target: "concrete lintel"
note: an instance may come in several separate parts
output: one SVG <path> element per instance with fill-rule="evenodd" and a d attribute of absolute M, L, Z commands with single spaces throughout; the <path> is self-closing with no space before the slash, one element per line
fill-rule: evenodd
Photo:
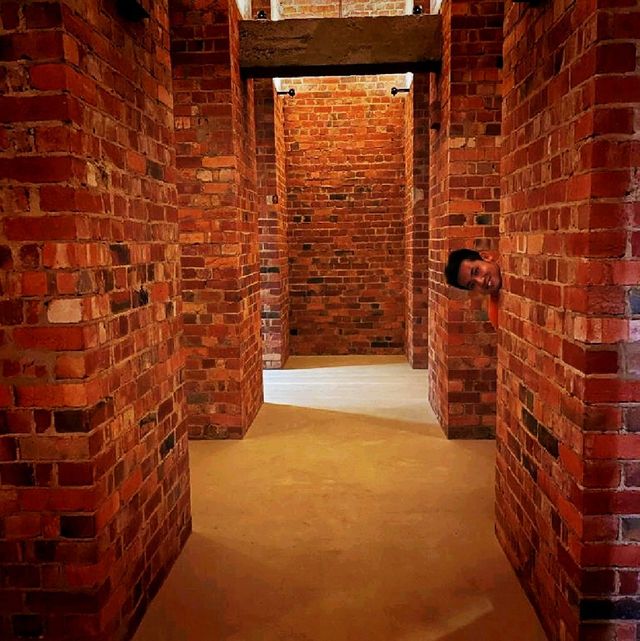
<path fill-rule="evenodd" d="M 442 54 L 441 17 L 437 15 L 343 18 L 291 19 L 278 21 L 260 20 L 240 21 L 240 65 L 244 77 L 283 77 L 413 72 L 439 70 Z"/>

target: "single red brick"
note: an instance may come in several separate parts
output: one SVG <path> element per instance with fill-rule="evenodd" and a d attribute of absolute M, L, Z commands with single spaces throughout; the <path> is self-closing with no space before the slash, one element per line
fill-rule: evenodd
<path fill-rule="evenodd" d="M 638 546 L 632 544 L 622 545 L 616 542 L 612 542 L 608 544 L 596 543 L 586 545 L 584 549 L 583 560 L 583 565 L 587 567 L 608 567 L 612 566 L 625 567 L 632 567 L 637 566 Z"/>
<path fill-rule="evenodd" d="M 620 589 L 620 594 L 624 595 L 637 594 L 639 586 L 638 573 L 637 571 L 619 571 Z"/>
<path fill-rule="evenodd" d="M 59 31 L 31 31 L 27 33 L 16 33 L 3 36 L 3 44 L 0 56 L 0 61 L 15 61 L 26 58 L 32 60 L 59 59 L 63 56 L 62 35 Z"/>
<path fill-rule="evenodd" d="M 26 348 L 51 349 L 60 351 L 77 350 L 83 349 L 86 345 L 83 328 L 78 326 L 72 326 L 68 327 L 41 327 L 17 328 L 14 332 L 14 338 L 17 345 Z"/>
<path fill-rule="evenodd" d="M 48 292 L 48 282 L 46 272 L 24 272 L 22 275 L 22 292 L 24 296 L 45 296 Z"/>
<path fill-rule="evenodd" d="M 635 43 L 627 42 L 607 42 L 596 47 L 596 67 L 595 72 L 599 74 L 632 72 L 636 70 L 636 47 Z"/>
<path fill-rule="evenodd" d="M 20 325 L 24 321 L 22 300 L 5 300 L 0 302 L 0 325 Z"/>
<path fill-rule="evenodd" d="M 67 538 L 82 539 L 93 538 L 96 532 L 95 523 L 95 516 L 91 515 L 62 515 L 60 519 L 60 533 L 62 537 Z"/>
<path fill-rule="evenodd" d="M 4 408 L 13 406 L 14 403 L 12 386 L 4 384 L 0 384 L 0 407 L 4 407 Z"/>
<path fill-rule="evenodd" d="M 43 385 L 32 386 L 24 385 L 17 385 L 16 390 L 17 404 L 24 407 L 81 407 L 87 405 L 87 387 L 82 384 L 68 384 L 48 385 Z"/>
<path fill-rule="evenodd" d="M 27 27 L 29 29 L 47 29 L 61 26 L 62 22 L 62 17 L 60 5 L 56 3 L 46 2 L 37 2 L 25 6 L 24 10 Z"/>
<path fill-rule="evenodd" d="M 90 463 L 66 463 L 60 462 L 58 465 L 58 476 L 59 484 L 65 486 L 80 486 L 93 484 L 93 465 Z"/>
<path fill-rule="evenodd" d="M 36 95 L 28 97 L 20 96 L 0 96 L 0 121 L 5 123 L 35 121 L 62 120 L 70 120 L 72 113 L 72 107 L 69 97 L 65 95 Z M 14 177 L 25 182 L 56 182 L 47 180 L 28 179 L 29 158 L 13 158 L 13 162 L 21 161 L 10 174 L 8 161 L 3 159 L 2 169 L 5 176 Z M 39 165 L 32 163 L 34 173 L 39 170 Z M 39 175 L 44 175 L 46 168 L 40 171 Z M 41 163 L 47 159 L 40 159 L 34 158 Z"/>
<path fill-rule="evenodd" d="M 11 437 L 2 437 L 0 440 L 0 461 L 17 461 L 17 446 L 16 439 Z"/>
<path fill-rule="evenodd" d="M 78 231 L 76 217 L 70 215 L 68 216 L 48 216 L 44 225 L 44 218 L 28 217 L 14 218 L 10 218 L 5 221 L 5 232 L 8 238 L 12 240 L 21 240 L 25 241 L 42 240 L 76 240 Z"/>
<path fill-rule="evenodd" d="M 19 3 L 7 1 L 2 3 L 0 6 L 0 18 L 2 22 L 3 29 L 6 31 L 15 30 L 19 25 Z"/>
<path fill-rule="evenodd" d="M 38 514 L 20 514 L 6 517 L 5 522 L 5 535 L 8 540 L 17 539 L 26 539 L 40 536 L 42 532 L 42 517 Z"/>
<path fill-rule="evenodd" d="M 59 63 L 51 64 L 47 64 L 35 65 L 30 68 L 30 75 L 33 88 L 48 91 L 67 89 L 67 66 L 63 63 Z"/>

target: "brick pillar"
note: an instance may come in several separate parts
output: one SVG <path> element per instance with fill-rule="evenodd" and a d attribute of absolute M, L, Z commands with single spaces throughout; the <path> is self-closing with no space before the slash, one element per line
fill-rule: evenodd
<path fill-rule="evenodd" d="M 137 623 L 190 531 L 188 467 L 182 391 L 181 335 L 171 78 L 168 56 L 167 2 L 156 2 L 149 20 L 130 24 L 114 13 L 111 3 L 58 2 L 4 3 L 0 6 L 0 194 L 2 218 L 0 249 L 0 406 L 0 637 L 4 639 L 45 638 L 52 641 L 121 639 Z"/>
<path fill-rule="evenodd" d="M 405 353 L 410 363 L 412 362 L 414 325 L 413 313 L 414 301 L 414 286 L 413 269 L 415 257 L 413 250 L 413 238 L 414 170 L 414 87 L 412 82 L 409 93 L 405 94 L 397 94 L 396 98 L 404 97 L 403 131 L 402 131 L 404 147 L 403 151 L 405 184 L 404 195 L 404 218 L 403 222 L 404 238 L 404 273 L 403 277 L 404 297 L 404 341 Z"/>
<path fill-rule="evenodd" d="M 447 436 L 451 438 L 484 438 L 493 436 L 495 428 L 496 336 L 487 319 L 485 300 L 471 299 L 467 294 L 445 285 L 443 273 L 449 251 L 465 246 L 477 249 L 496 249 L 498 236 L 501 97 L 500 92 L 500 56 L 502 49 L 502 2 L 446 0 L 442 6 L 443 34 L 443 64 L 431 90 L 441 100 L 441 128 L 431 132 L 429 227 L 430 290 L 429 325 L 430 401 Z"/>
<path fill-rule="evenodd" d="M 276 96 L 272 79 L 255 80 L 257 154 L 258 176 L 258 204 L 260 215 L 261 327 L 263 346 L 263 366 L 267 369 L 281 368 L 287 360 L 289 353 L 288 247 L 287 243 L 285 165 L 283 114 L 284 99 Z"/>
<path fill-rule="evenodd" d="M 205 3 L 184 0 L 171 4 L 172 46 L 174 77 L 179 210 L 186 355 L 185 385 L 187 396 L 190 436 L 212 438 L 241 437 L 250 425 L 262 401 L 262 381 L 259 294 L 258 224 L 256 194 L 255 132 L 253 82 L 241 80 L 238 59 L 240 17 L 235 0 L 214 0 Z"/>
<path fill-rule="evenodd" d="M 638 60 L 640 37 L 640 9 L 635 2 L 610 2 L 603 8 L 588 2 L 534 7 L 508 3 L 505 24 L 505 75 L 502 252 L 505 277 L 504 326 L 499 354 L 497 516 L 497 534 L 538 610 L 551 641 L 635 641 L 639 635 L 640 511 L 640 376 L 638 338 L 640 256 L 639 123 L 640 79 Z"/>
<path fill-rule="evenodd" d="M 425 73 L 416 73 L 412 86 L 412 95 L 411 114 L 407 113 L 406 122 L 413 124 L 407 135 L 412 139 L 411 151 L 412 162 L 406 170 L 412 172 L 412 189 L 408 191 L 410 209 L 406 222 L 407 298 L 406 342 L 407 358 L 413 368 L 426 368 L 428 363 L 428 240 L 429 236 L 428 215 L 429 129 L 429 75 Z"/>

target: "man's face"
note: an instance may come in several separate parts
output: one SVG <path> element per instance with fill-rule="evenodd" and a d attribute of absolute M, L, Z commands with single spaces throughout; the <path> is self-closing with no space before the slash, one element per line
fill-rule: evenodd
<path fill-rule="evenodd" d="M 458 284 L 464 288 L 473 291 L 477 291 L 486 294 L 492 294 L 498 292 L 501 286 L 501 275 L 499 266 L 492 260 L 486 258 L 481 260 L 465 260 L 461 263 L 458 275 Z"/>

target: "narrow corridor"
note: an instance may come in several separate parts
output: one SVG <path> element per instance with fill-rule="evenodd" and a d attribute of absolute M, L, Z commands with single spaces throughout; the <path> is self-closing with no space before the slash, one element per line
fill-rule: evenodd
<path fill-rule="evenodd" d="M 244 441 L 198 441 L 190 443 L 193 520 L 193 534 L 142 622 L 133 641 L 515 641 L 544 641 L 544 634 L 494 534 L 494 441 L 446 441 L 425 401 L 426 371 L 412 370 L 401 357 L 291 357 L 285 370 L 265 372 L 265 403 Z"/>

